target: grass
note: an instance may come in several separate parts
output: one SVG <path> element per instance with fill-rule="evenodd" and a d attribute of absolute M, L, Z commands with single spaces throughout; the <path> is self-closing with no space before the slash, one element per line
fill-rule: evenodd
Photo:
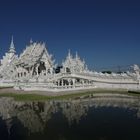
<path fill-rule="evenodd" d="M 13 86 L 10 86 L 6 87 L 0 87 L 0 89 L 2 89 L 13 88 Z"/>
<path fill-rule="evenodd" d="M 28 94 L 23 94 L 9 93 L 2 93 L 4 94 L 0 94 L 0 97 L 11 97 L 15 99 L 15 100 L 22 101 L 38 101 L 49 100 L 52 98 L 49 96 L 42 95 Z"/>
<path fill-rule="evenodd" d="M 99 89 L 94 89 L 96 90 L 81 92 L 77 93 L 73 93 L 69 94 L 71 93 L 68 94 L 55 96 L 42 95 L 32 94 L 34 93 L 30 94 L 24 94 L 8 93 L 2 93 L 1 92 L 0 97 L 11 97 L 15 99 L 15 100 L 22 101 L 39 101 L 54 100 L 61 100 L 66 99 L 64 100 L 73 99 L 87 98 L 91 96 L 94 96 L 95 92 L 96 94 L 99 93 L 97 94 L 103 93 L 101 94 L 106 93 L 116 93 L 134 96 L 139 96 L 140 98 L 140 92 L 136 92 L 124 90 L 115 90 Z"/>
<path fill-rule="evenodd" d="M 15 99 L 15 100 L 22 101 L 39 101 L 54 100 L 62 100 L 66 99 L 64 100 L 73 99 L 77 99 L 83 96 L 88 96 L 92 94 L 90 93 L 85 92 L 85 93 L 68 94 L 68 95 L 53 96 L 42 95 L 30 94 L 22 94 L 10 93 L 6 93 L 0 94 L 0 97 L 11 97 Z"/>

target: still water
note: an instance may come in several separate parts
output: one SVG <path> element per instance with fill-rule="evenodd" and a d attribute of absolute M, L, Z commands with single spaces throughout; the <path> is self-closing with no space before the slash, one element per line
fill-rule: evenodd
<path fill-rule="evenodd" d="M 76 100 L 61 100 L 63 101 L 58 100 L 42 102 L 26 102 L 16 101 L 11 98 L 0 98 L 0 140 L 140 140 L 140 99 L 129 97 L 101 97 L 91 98 Z"/>

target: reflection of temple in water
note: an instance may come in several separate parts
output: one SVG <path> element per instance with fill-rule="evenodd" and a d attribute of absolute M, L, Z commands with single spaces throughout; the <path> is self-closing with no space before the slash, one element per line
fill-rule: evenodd
<path fill-rule="evenodd" d="M 103 107 L 107 107 L 122 108 L 126 109 L 135 110 L 137 113 L 137 118 L 140 118 L 140 104 L 139 99 L 129 97 L 128 95 L 122 96 L 116 95 L 116 97 L 115 98 L 113 94 L 113 97 L 103 97 L 105 98 L 98 97 L 94 98 L 77 100 L 69 101 L 56 101 L 36 102 L 24 102 L 14 101 L 14 99 L 10 98 L 0 98 L 0 113 L 1 119 L 5 124 L 7 128 L 7 132 L 10 134 L 11 129 L 14 124 L 14 120 L 17 119 L 23 127 L 29 131 L 29 133 L 43 132 L 44 129 L 49 121 L 53 116 L 59 112 L 61 112 L 61 113 L 67 121 L 69 125 L 73 124 L 74 123 L 78 123 L 81 119 L 81 118 L 86 116 L 88 112 L 88 110 L 92 107 L 96 108 Z"/>

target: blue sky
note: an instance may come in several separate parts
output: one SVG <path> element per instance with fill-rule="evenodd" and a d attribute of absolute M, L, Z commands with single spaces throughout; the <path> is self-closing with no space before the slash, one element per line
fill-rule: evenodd
<path fill-rule="evenodd" d="M 0 5 L 0 59 L 8 49 L 12 35 L 14 36 L 14 40 L 16 49 L 18 53 L 22 52 L 25 47 L 29 42 L 30 38 L 36 41 L 46 42 L 49 52 L 53 54 L 56 60 L 59 64 L 66 56 L 69 48 L 73 52 L 78 51 L 81 57 L 85 59 L 86 62 L 91 69 L 98 69 L 116 67 L 119 65 L 122 66 L 129 65 L 135 63 L 140 64 L 140 1 L 132 0 L 20 0 L 1 0 Z"/>

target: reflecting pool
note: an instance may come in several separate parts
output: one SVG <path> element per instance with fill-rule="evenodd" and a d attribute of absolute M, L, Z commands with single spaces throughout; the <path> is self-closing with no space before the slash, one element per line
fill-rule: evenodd
<path fill-rule="evenodd" d="M 0 136 L 1 136 L 0 140 L 61 140 L 140 140 L 140 99 L 134 97 L 122 96 L 110 97 L 101 97 L 72 100 L 54 100 L 42 102 L 30 102 L 16 101 L 12 98 L 8 98 L 4 97 L 0 98 Z"/>

